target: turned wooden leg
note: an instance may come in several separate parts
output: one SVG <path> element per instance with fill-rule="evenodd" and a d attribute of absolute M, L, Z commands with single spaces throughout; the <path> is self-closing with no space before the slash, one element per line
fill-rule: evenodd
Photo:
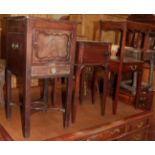
<path fill-rule="evenodd" d="M 24 83 L 23 88 L 23 100 L 24 104 L 23 102 L 22 121 L 23 133 L 24 137 L 29 137 L 30 135 L 30 120 L 31 104 L 31 88 L 30 90 L 31 86 L 31 81 L 30 77 L 26 76 L 26 78 L 24 78 L 23 85 Z"/>
<path fill-rule="evenodd" d="M 75 84 L 74 99 L 72 105 L 72 122 L 73 124 L 76 120 L 77 106 L 79 102 L 79 90 L 80 80 L 80 76 L 81 72 L 80 74 L 81 70 L 80 72 L 80 67 L 76 67 L 75 72 Z"/>
<path fill-rule="evenodd" d="M 67 128 L 69 126 L 70 116 L 71 107 L 72 99 L 73 83 L 73 77 L 70 75 L 68 78 L 67 85 L 67 89 L 66 102 L 65 106 L 64 121 L 64 127 Z"/>
<path fill-rule="evenodd" d="M 6 114 L 6 118 L 9 119 L 11 118 L 11 104 L 10 106 L 11 102 L 11 72 L 8 70 L 7 69 L 5 74 L 6 74 L 5 78 L 6 76 L 6 99 L 5 108 Z"/>

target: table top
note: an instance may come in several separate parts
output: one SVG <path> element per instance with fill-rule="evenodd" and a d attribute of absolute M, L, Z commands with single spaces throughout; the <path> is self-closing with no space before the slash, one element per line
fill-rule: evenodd
<path fill-rule="evenodd" d="M 112 43 L 103 41 L 90 40 L 81 39 L 76 41 L 78 42 L 76 43 L 104 43 L 107 44 L 105 43 L 110 44 Z"/>
<path fill-rule="evenodd" d="M 142 63 L 143 61 L 131 58 L 124 58 L 123 61 L 123 63 Z M 115 62 L 119 62 L 120 60 L 118 56 L 112 56 L 111 55 L 110 60 Z"/>

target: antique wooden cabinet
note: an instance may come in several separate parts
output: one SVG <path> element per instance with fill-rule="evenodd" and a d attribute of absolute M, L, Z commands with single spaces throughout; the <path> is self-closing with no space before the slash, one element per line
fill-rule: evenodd
<path fill-rule="evenodd" d="M 10 90 L 11 86 L 10 78 L 12 73 L 17 76 L 19 81 L 22 81 L 22 90 L 23 102 L 22 111 L 23 133 L 25 137 L 28 137 L 30 133 L 30 122 L 31 100 L 31 93 L 30 89 L 31 79 L 37 78 L 38 79 L 43 79 L 59 77 L 68 77 L 67 100 L 64 110 L 64 127 L 67 127 L 69 122 L 70 106 L 71 102 L 72 90 L 72 82 L 73 72 L 74 58 L 76 38 L 76 24 L 72 22 L 56 21 L 38 18 L 28 17 L 6 17 L 6 33 L 5 31 L 6 38 L 6 56 L 7 54 L 6 77 L 7 90 L 6 97 L 6 112 L 7 118 L 11 118 L 11 109 L 10 102 L 11 92 Z"/>

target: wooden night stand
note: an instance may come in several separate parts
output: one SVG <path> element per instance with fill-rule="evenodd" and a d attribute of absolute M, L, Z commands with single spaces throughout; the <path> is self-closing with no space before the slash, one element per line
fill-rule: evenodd
<path fill-rule="evenodd" d="M 72 117 L 72 121 L 75 122 L 76 116 L 77 105 L 79 98 L 80 88 L 81 90 L 80 84 L 81 86 L 80 81 L 82 70 L 86 67 L 102 67 L 103 71 L 104 69 L 104 73 L 103 80 L 104 78 L 103 93 L 103 97 L 101 103 L 101 113 L 103 114 L 105 110 L 106 99 L 107 95 L 108 80 L 109 66 L 109 60 L 111 45 L 112 44 L 98 41 L 94 41 L 80 40 L 82 41 L 77 41 L 76 55 L 75 66 L 75 90 L 73 106 Z M 95 93 L 92 93 L 92 99 L 94 94 Z"/>
<path fill-rule="evenodd" d="M 76 39 L 76 23 L 73 22 L 48 20 L 40 18 L 26 17 L 9 17 L 5 19 L 6 21 L 6 43 L 7 47 L 6 52 L 7 56 L 6 71 L 6 87 L 7 91 L 6 96 L 6 114 L 7 118 L 11 118 L 11 108 L 10 104 L 11 88 L 11 72 L 17 76 L 17 79 L 22 81 L 22 94 L 23 98 L 22 111 L 22 115 L 23 135 L 27 138 L 30 134 L 30 124 L 31 100 L 31 93 L 30 89 L 31 79 L 44 79 L 62 77 L 67 77 L 68 83 L 66 103 L 63 110 L 64 122 L 63 120 L 64 127 L 68 127 L 69 123 L 70 114 L 70 110 L 72 95 L 73 78 L 74 60 L 75 49 Z"/>

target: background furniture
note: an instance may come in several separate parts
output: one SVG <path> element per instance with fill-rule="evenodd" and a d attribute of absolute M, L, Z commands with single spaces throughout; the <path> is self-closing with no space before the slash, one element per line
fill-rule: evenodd
<path fill-rule="evenodd" d="M 144 79 L 145 83 L 143 83 L 143 89 L 141 93 L 138 106 L 146 110 L 150 110 L 152 109 L 153 95 L 155 80 L 154 76 L 155 72 L 154 72 L 155 54 L 155 20 L 155 16 L 150 14 L 148 15 L 143 14 L 139 15 L 136 15 L 132 14 L 134 15 L 129 15 L 128 20 L 133 21 L 139 22 L 142 23 L 149 24 L 150 29 L 149 32 L 149 43 L 147 52 L 145 54 L 144 59 L 145 63 L 144 68 L 145 72 L 144 73 L 148 72 L 147 77 L 145 73 L 144 75 Z"/>
<path fill-rule="evenodd" d="M 102 67 L 105 73 L 103 77 L 104 81 L 103 90 L 103 97 L 101 103 L 101 113 L 104 114 L 106 101 L 107 93 L 109 67 L 108 68 L 109 62 L 109 54 L 111 46 L 111 44 L 109 43 L 100 42 L 92 41 L 78 41 L 77 44 L 76 54 L 75 67 L 75 90 L 73 106 L 72 115 L 72 121 L 75 122 L 76 116 L 76 112 L 79 99 L 79 94 L 83 94 L 83 92 L 80 93 L 80 89 L 82 90 L 80 82 L 84 80 L 80 80 L 82 73 L 83 75 L 82 70 L 86 67 L 94 67 L 98 66 Z M 92 98 L 94 98 L 94 93 L 92 93 Z M 94 91 L 94 90 L 95 89 L 91 90 Z"/>
<path fill-rule="evenodd" d="M 143 61 L 139 61 L 131 59 L 124 59 L 124 52 L 128 42 L 126 42 L 128 32 L 133 31 L 142 33 L 144 38 L 143 39 L 143 44 L 141 44 L 142 51 L 144 56 L 146 51 L 148 48 L 148 41 L 149 31 L 149 27 L 147 24 L 143 24 L 141 23 L 128 21 L 124 22 L 120 22 L 104 21 L 100 21 L 99 34 L 100 41 L 103 36 L 103 38 L 105 37 L 101 34 L 105 31 L 112 31 L 117 34 L 115 35 L 119 38 L 115 40 L 116 41 L 114 42 L 119 44 L 119 52 L 117 53 L 117 57 L 112 57 L 110 60 L 110 67 L 111 71 L 117 74 L 117 80 L 115 90 L 113 108 L 113 113 L 116 114 L 117 108 L 118 97 L 120 92 L 120 85 L 122 77 L 122 74 L 132 72 L 130 73 L 137 72 L 138 72 L 139 76 L 137 82 L 137 84 L 135 104 L 136 105 L 138 104 L 138 100 L 140 93 L 142 77 L 142 71 Z"/>
<path fill-rule="evenodd" d="M 137 14 L 133 14 L 128 16 L 128 20 L 138 22 L 149 24 L 150 26 L 154 26 L 150 29 L 153 29 L 150 31 L 149 38 L 149 43 L 150 41 L 149 45 L 149 49 L 154 50 L 155 50 L 155 33 L 154 28 L 153 28 L 155 25 L 155 15 L 149 14 L 143 14 L 135 15 Z M 153 86 L 153 90 L 155 87 L 155 80 L 154 78 L 152 82 Z M 150 72 L 150 67 L 148 68 L 149 67 L 145 67 L 145 70 L 148 72 Z M 155 75 L 155 71 L 153 74 L 153 78 Z M 145 82 L 146 81 L 145 79 L 147 78 L 144 78 Z M 155 64 L 155 60 L 154 58 L 154 62 Z M 147 77 L 146 74 L 145 77 Z"/>
<path fill-rule="evenodd" d="M 6 20 L 6 43 L 7 47 L 6 52 L 7 56 L 6 73 L 6 85 L 7 90 L 6 97 L 6 114 L 7 118 L 11 118 L 11 108 L 10 104 L 11 90 L 11 73 L 15 74 L 18 78 L 18 80 L 22 80 L 22 94 L 23 98 L 22 115 L 23 135 L 27 138 L 30 134 L 30 123 L 31 101 L 31 92 L 30 87 L 31 79 L 43 79 L 59 77 L 68 77 L 68 85 L 67 92 L 66 103 L 64 107 L 64 127 L 67 127 L 69 125 L 70 109 L 72 94 L 74 60 L 76 32 L 76 24 L 72 22 L 68 22 L 47 20 L 39 18 L 25 17 L 7 17 Z"/>

